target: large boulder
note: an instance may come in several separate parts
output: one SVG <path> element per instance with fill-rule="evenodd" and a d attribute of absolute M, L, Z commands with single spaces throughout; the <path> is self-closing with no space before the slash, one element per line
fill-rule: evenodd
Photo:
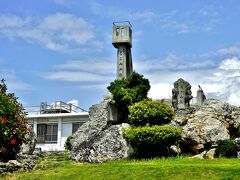
<path fill-rule="evenodd" d="M 89 117 L 90 120 L 82 125 L 74 135 L 71 141 L 72 149 L 70 153 L 71 159 L 78 161 L 97 162 L 101 162 L 106 160 L 119 159 L 125 158 L 129 156 L 131 152 L 131 148 L 123 137 L 122 134 L 123 129 L 129 127 L 129 125 L 125 123 L 117 125 L 112 125 L 109 116 L 109 101 L 105 101 L 101 103 L 94 105 L 90 108 Z"/>
<path fill-rule="evenodd" d="M 238 115 L 240 111 L 238 107 L 233 106 L 219 100 L 209 99 L 204 102 L 203 106 L 194 112 L 178 113 L 176 115 L 176 121 L 179 125 L 182 130 L 183 134 L 183 139 L 182 144 L 184 148 L 188 148 L 188 150 L 198 153 L 202 151 L 210 146 L 215 144 L 219 140 L 229 139 L 231 134 L 233 130 L 239 127 L 239 119 Z"/>
<path fill-rule="evenodd" d="M 238 137 L 239 138 L 235 138 L 234 142 L 236 146 L 237 150 L 237 157 L 240 158 L 240 138 Z"/>
<path fill-rule="evenodd" d="M 101 133 L 96 139 L 94 143 L 92 144 L 89 156 L 88 157 L 88 161 L 91 162 L 103 162 L 101 161 L 120 159 L 126 158 L 133 152 L 132 148 L 128 145 L 126 141 L 123 137 L 122 135 L 123 129 L 128 128 L 130 124 L 124 123 L 122 123 L 122 124 L 110 126 L 109 128 L 101 132 Z"/>
<path fill-rule="evenodd" d="M 23 143 L 21 146 L 20 154 L 32 155 L 35 149 L 36 143 L 37 143 L 37 139 L 36 134 L 32 131 L 31 127 L 30 130 L 29 134 L 26 135 L 26 143 Z"/>

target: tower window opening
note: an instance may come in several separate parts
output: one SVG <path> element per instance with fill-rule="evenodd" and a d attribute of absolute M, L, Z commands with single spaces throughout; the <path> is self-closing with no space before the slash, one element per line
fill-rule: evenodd
<path fill-rule="evenodd" d="M 120 31 L 120 29 L 118 28 L 116 28 L 116 36 L 118 36 Z"/>
<path fill-rule="evenodd" d="M 125 29 L 123 28 L 121 28 L 121 36 L 124 36 L 125 34 Z"/>

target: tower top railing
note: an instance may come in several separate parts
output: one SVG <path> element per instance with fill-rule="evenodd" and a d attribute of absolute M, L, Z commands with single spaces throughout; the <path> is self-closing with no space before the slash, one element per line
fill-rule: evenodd
<path fill-rule="evenodd" d="M 116 26 L 120 26 L 123 25 L 121 26 L 127 25 L 131 27 L 132 29 L 132 26 L 130 22 L 128 21 L 116 21 L 112 23 L 114 24 L 112 25 Z"/>

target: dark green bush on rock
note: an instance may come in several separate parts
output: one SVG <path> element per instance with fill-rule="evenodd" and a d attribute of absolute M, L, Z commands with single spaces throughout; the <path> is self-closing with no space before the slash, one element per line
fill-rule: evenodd
<path fill-rule="evenodd" d="M 112 93 L 113 97 L 113 98 L 116 102 L 117 106 L 126 108 L 130 105 L 136 102 L 142 101 L 143 99 L 147 98 L 147 94 L 150 88 L 150 85 L 149 80 L 144 78 L 143 75 L 141 75 L 135 72 L 133 72 L 130 76 L 125 79 L 115 80 L 113 83 L 112 81 L 108 87 L 107 87 L 110 92 Z"/>
<path fill-rule="evenodd" d="M 234 140 L 230 139 L 225 139 L 227 140 L 219 140 L 217 143 L 218 147 L 217 145 L 216 152 L 216 157 L 226 157 L 228 158 L 237 157 L 237 147 L 235 143 L 234 144 Z"/>
<path fill-rule="evenodd" d="M 72 137 L 73 136 L 68 136 L 68 137 L 64 145 L 65 149 L 71 151 L 72 147 L 71 141 Z"/>
<path fill-rule="evenodd" d="M 182 134 L 181 136 L 181 131 L 178 129 L 167 126 L 146 126 L 142 127 L 131 127 L 125 130 L 124 129 L 123 135 L 126 139 L 131 145 L 134 149 L 135 155 L 135 157 L 147 157 L 164 156 L 168 155 L 168 150 L 171 145 L 176 145 L 180 141 Z"/>
<path fill-rule="evenodd" d="M 29 131 L 26 124 L 24 119 L 26 114 L 25 114 L 22 106 L 17 100 L 13 93 L 6 93 L 7 87 L 5 83 L 2 79 L 0 86 L 0 161 L 6 161 L 10 159 L 15 159 L 16 155 L 20 150 L 20 146 L 21 146 L 23 142 L 26 142 L 26 136 L 25 136 Z"/>
<path fill-rule="evenodd" d="M 153 101 L 149 99 L 145 99 L 145 100 L 138 102 L 130 106 L 129 107 L 129 113 L 130 111 L 129 117 L 130 123 L 134 125 L 135 126 L 143 126 L 147 124 L 152 125 L 161 125 L 169 123 L 173 118 L 174 117 L 174 113 L 171 107 L 163 102 L 157 101 Z"/>

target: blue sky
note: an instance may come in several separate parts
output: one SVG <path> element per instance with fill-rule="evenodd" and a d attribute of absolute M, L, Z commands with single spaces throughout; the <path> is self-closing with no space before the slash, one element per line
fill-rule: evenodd
<path fill-rule="evenodd" d="M 155 99 L 171 97 L 172 83 L 181 77 L 190 82 L 194 97 L 199 83 L 208 97 L 221 99 L 240 106 L 240 94 L 239 90 L 240 84 L 240 24 L 239 20 L 240 14 L 239 0 L 176 0 L 160 1 L 150 0 L 146 1 L 126 0 L 119 1 L 77 0 L 43 0 L 39 1 L 29 0 L 0 0 L 0 72 L 1 78 L 5 78 L 9 87 L 9 91 L 14 92 L 24 106 L 33 105 L 39 105 L 42 101 L 50 103 L 56 100 L 68 101 L 75 99 L 79 101 L 80 107 L 87 109 L 93 104 L 102 101 L 103 95 L 107 93 L 106 87 L 116 77 L 116 49 L 111 45 L 112 22 L 120 20 L 129 20 L 133 27 L 133 42 L 132 53 L 134 70 L 149 78 L 152 86 L 148 96 Z"/>

